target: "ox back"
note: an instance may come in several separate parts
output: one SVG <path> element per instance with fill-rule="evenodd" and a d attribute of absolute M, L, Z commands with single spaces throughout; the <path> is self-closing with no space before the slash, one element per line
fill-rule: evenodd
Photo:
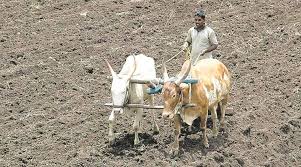
<path fill-rule="evenodd" d="M 230 88 L 230 74 L 228 70 L 224 64 L 219 61 L 215 59 L 204 59 L 199 61 L 196 65 L 191 67 L 191 74 L 192 78 L 198 79 L 199 83 L 191 85 L 191 103 L 197 104 L 200 108 L 206 108 L 210 109 L 218 106 L 219 102 L 223 101 L 228 99 Z M 186 124 L 191 125 L 194 120 L 199 117 L 199 111 L 194 108 L 187 108 L 181 113 L 181 117 Z M 183 90 L 184 94 L 184 102 L 188 103 L 189 95 L 189 85 L 181 83 L 181 86 Z"/>
<path fill-rule="evenodd" d="M 130 78 L 135 79 L 143 79 L 141 80 L 155 79 L 156 77 L 155 63 L 153 58 L 145 56 L 146 55 L 140 54 L 139 55 L 135 55 L 136 67 L 136 69 L 132 77 Z M 132 67 L 134 66 L 134 60 L 133 56 L 128 56 L 130 57 L 127 57 L 126 61 L 123 66 L 119 74 L 120 75 L 127 75 Z"/>
<path fill-rule="evenodd" d="M 148 80 L 152 80 L 156 78 L 156 76 L 155 63 L 153 58 L 145 56 L 144 54 L 138 54 L 140 55 L 135 55 L 136 69 L 134 73 L 131 78 L 132 79 Z M 154 96 L 147 93 L 147 86 L 142 84 L 136 84 L 132 83 L 130 87 L 131 87 L 131 91 L 129 92 L 133 93 L 130 96 L 129 103 L 138 103 L 142 104 L 144 102 L 139 99 L 147 100 L 150 101 L 150 96 Z M 130 68 L 134 66 L 134 61 L 133 56 L 128 56 L 125 63 L 122 69 L 119 74 L 120 75 L 127 75 L 129 72 Z"/>

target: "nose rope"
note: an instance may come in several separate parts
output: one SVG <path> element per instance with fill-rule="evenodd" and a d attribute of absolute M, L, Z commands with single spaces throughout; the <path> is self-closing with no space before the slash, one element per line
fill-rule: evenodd
<path fill-rule="evenodd" d="M 181 91 L 180 97 L 178 102 L 174 110 L 174 114 L 180 114 L 180 112 L 181 112 L 183 108 L 182 109 L 183 103 L 183 92 Z"/>

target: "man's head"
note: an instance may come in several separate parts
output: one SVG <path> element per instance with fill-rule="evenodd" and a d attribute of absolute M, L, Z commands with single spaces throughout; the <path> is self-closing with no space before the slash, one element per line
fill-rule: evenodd
<path fill-rule="evenodd" d="M 196 27 L 197 29 L 201 29 L 204 28 L 205 24 L 205 15 L 204 11 L 200 9 L 201 10 L 197 10 L 195 14 L 195 21 Z"/>

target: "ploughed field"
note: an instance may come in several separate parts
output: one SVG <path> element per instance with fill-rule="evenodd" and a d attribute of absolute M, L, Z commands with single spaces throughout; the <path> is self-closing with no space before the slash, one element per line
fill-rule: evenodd
<path fill-rule="evenodd" d="M 301 127 L 301 51 L 300 47 L 301 37 L 301 2 L 294 0 L 255 1 L 223 0 L 214 1 L 204 0 L 199 1 L 137 0 L 60 0 L 2 1 L 0 7 L 0 142 L 0 166 L 169 166 L 173 165 L 182 166 L 300 166 Z M 184 127 L 180 142 L 180 155 L 172 158 L 169 153 L 174 138 L 173 131 L 168 122 L 161 119 L 161 111 L 157 110 L 156 115 L 160 130 L 159 134 L 153 136 L 149 109 L 144 112 L 140 137 L 142 144 L 133 147 L 133 114 L 118 115 L 115 129 L 118 134 L 114 146 L 108 146 L 108 119 L 111 109 L 102 105 L 111 101 L 110 92 L 110 81 L 106 79 L 110 73 L 103 59 L 108 59 L 115 71 L 119 71 L 127 56 L 131 54 L 142 53 L 154 58 L 157 65 L 161 64 L 163 58 L 166 60 L 179 52 L 187 31 L 193 24 L 194 9 L 203 7 L 207 14 L 207 22 L 216 32 L 220 44 L 213 56 L 222 61 L 232 73 L 232 86 L 230 102 L 227 108 L 226 125 L 226 134 L 213 138 L 210 130 L 211 124 L 209 119 L 208 136 L 210 147 L 206 150 L 202 144 L 200 132 L 189 134 Z M 179 71 L 184 60 L 184 54 L 167 64 L 170 77 Z M 156 95 L 156 104 L 161 105 L 161 96 Z M 157 67 L 157 77 L 161 77 L 162 69 Z"/>

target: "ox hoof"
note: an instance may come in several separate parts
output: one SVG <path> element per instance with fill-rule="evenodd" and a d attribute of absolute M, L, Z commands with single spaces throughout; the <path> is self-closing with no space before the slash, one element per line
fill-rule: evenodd
<path fill-rule="evenodd" d="M 115 144 L 115 140 L 113 139 L 109 139 L 109 145 L 111 146 Z"/>
<path fill-rule="evenodd" d="M 153 134 L 155 135 L 159 134 L 159 130 L 158 126 L 154 126 L 153 129 Z"/>
<path fill-rule="evenodd" d="M 160 133 L 159 130 L 153 130 L 153 134 L 156 135 L 158 135 Z"/>
<path fill-rule="evenodd" d="M 221 134 L 225 134 L 226 132 L 225 133 L 225 128 L 220 128 L 220 130 Z"/>
<path fill-rule="evenodd" d="M 205 148 L 209 148 L 209 144 L 208 143 L 204 143 Z"/>
<path fill-rule="evenodd" d="M 175 150 L 173 148 L 170 152 L 170 155 L 174 157 L 179 155 L 179 150 Z"/>
<path fill-rule="evenodd" d="M 109 145 L 113 145 L 115 142 L 115 135 L 114 134 L 110 134 L 109 136 L 108 134 L 109 141 Z"/>
<path fill-rule="evenodd" d="M 139 139 L 135 139 L 134 142 L 134 144 L 135 146 L 140 144 L 140 143 Z"/>
<path fill-rule="evenodd" d="M 216 138 L 218 135 L 218 131 L 217 130 L 213 130 L 213 138 Z"/>
<path fill-rule="evenodd" d="M 111 136 L 109 136 L 109 145 L 112 146 L 115 144 L 116 144 L 116 142 L 115 135 Z"/>

